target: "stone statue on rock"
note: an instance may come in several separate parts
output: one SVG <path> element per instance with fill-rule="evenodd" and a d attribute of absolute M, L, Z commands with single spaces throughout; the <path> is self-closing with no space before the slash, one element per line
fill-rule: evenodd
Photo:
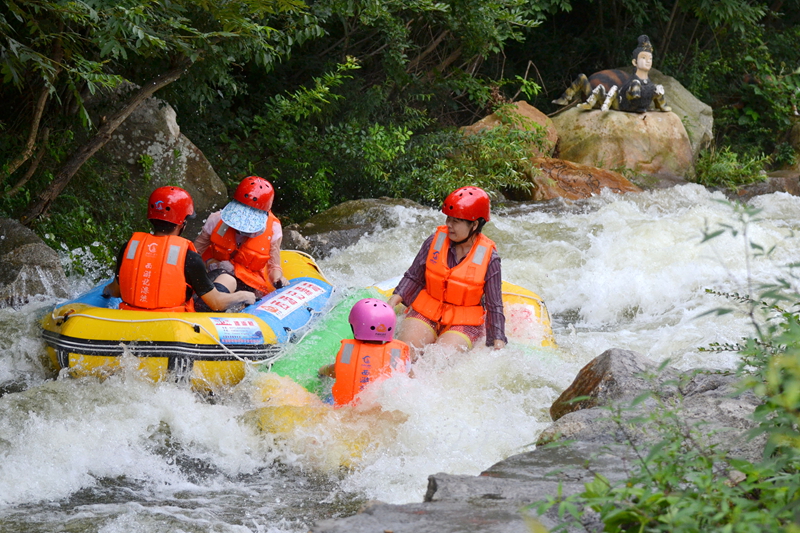
<path fill-rule="evenodd" d="M 588 77 L 581 73 L 559 99 L 552 102 L 559 105 L 568 105 L 578 96 L 586 100 L 578 104 L 578 108 L 585 110 L 598 108 L 602 111 L 615 110 L 638 113 L 645 113 L 653 106 L 657 111 L 668 112 L 672 110 L 665 102 L 665 92 L 663 86 L 651 81 L 648 74 L 652 66 L 653 48 L 647 35 L 641 35 L 638 39 L 638 45 L 632 53 L 632 63 L 636 70 L 632 74 L 618 69 L 603 70 Z"/>

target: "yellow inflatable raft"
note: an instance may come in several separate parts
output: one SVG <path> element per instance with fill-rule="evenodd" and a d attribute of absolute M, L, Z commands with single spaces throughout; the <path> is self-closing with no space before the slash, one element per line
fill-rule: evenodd
<path fill-rule="evenodd" d="M 206 391 L 237 384 L 244 375 L 246 365 L 270 362 L 279 356 L 284 345 L 296 340 L 296 332 L 307 327 L 312 320 L 321 313 L 329 300 L 333 290 L 311 256 L 295 251 L 282 251 L 281 258 L 285 275 L 290 281 L 290 285 L 273 292 L 237 313 L 214 312 L 208 313 L 167 313 L 122 310 L 118 309 L 119 299 L 102 297 L 104 283 L 76 299 L 59 306 L 43 319 L 43 335 L 51 361 L 57 369 L 69 369 L 73 376 L 105 376 L 119 367 L 125 356 L 130 357 L 144 375 L 156 381 L 166 379 L 189 380 L 196 389 Z"/>

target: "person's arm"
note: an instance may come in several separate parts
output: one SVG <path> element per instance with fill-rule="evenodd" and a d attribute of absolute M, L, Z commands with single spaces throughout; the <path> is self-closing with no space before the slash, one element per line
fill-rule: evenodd
<path fill-rule="evenodd" d="M 270 256 L 268 264 L 268 277 L 271 282 L 277 289 L 288 285 L 289 281 L 284 275 L 282 268 L 281 260 L 282 230 L 280 222 L 276 220 L 273 224 L 272 231 L 273 234 L 270 249 Z"/>
<path fill-rule="evenodd" d="M 394 307 L 400 303 L 410 306 L 414 301 L 419 293 L 425 286 L 425 264 L 431 244 L 435 234 L 427 238 L 422 245 L 410 267 L 405 273 L 395 289 L 389 301 L 389 305 Z"/>
<path fill-rule="evenodd" d="M 118 252 L 116 260 L 115 273 L 114 280 L 103 288 L 102 295 L 105 297 L 112 297 L 121 298 L 121 292 L 118 278 L 123 256 L 128 244 L 124 243 Z"/>
<path fill-rule="evenodd" d="M 498 349 L 502 348 L 507 344 L 507 339 L 505 333 L 505 318 L 503 310 L 502 291 L 502 284 L 501 263 L 500 258 L 496 251 L 492 251 L 492 256 L 486 272 L 484 290 L 484 306 L 486 310 L 486 345 Z"/>
<path fill-rule="evenodd" d="M 113 281 L 105 286 L 102 292 L 103 296 L 108 297 L 112 297 L 121 298 L 121 293 L 119 284 L 117 276 Z"/>
<path fill-rule="evenodd" d="M 211 241 L 211 233 L 214 229 L 220 218 L 219 212 L 215 212 L 210 214 L 208 218 L 203 225 L 200 233 L 193 242 L 194 245 L 200 255 L 202 255 L 210 245 Z"/>
<path fill-rule="evenodd" d="M 189 250 L 186 257 L 185 272 L 185 276 L 189 284 L 197 295 L 214 311 L 223 311 L 228 308 L 238 304 L 252 305 L 255 301 L 255 296 L 252 292 L 246 291 L 239 291 L 232 293 L 224 293 L 217 290 L 207 273 L 202 259 L 198 253 Z"/>
<path fill-rule="evenodd" d="M 239 304 L 252 305 L 255 301 L 255 294 L 248 291 L 238 291 L 230 294 L 221 292 L 214 287 L 212 290 L 199 296 L 213 311 L 222 311 Z"/>

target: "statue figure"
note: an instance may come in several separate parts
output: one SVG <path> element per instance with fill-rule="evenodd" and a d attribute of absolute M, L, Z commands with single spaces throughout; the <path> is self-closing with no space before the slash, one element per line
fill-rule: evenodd
<path fill-rule="evenodd" d="M 579 109 L 589 110 L 599 107 L 603 112 L 612 109 L 629 112 L 645 113 L 652 103 L 656 109 L 666 113 L 672 110 L 666 105 L 663 86 L 652 82 L 647 75 L 652 66 L 653 48 L 647 35 L 641 35 L 638 39 L 638 45 L 632 54 L 632 63 L 636 69 L 635 73 L 630 74 L 618 69 L 600 71 L 588 77 L 581 73 L 561 97 L 552 102 L 559 105 L 568 105 L 578 94 L 587 100 L 578 104 Z"/>

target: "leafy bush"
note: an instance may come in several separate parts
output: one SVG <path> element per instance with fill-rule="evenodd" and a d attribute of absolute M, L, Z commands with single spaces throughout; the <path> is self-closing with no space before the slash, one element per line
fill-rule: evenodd
<path fill-rule="evenodd" d="M 727 146 L 720 149 L 712 148 L 700 153 L 695 165 L 696 175 L 694 181 L 703 185 L 729 188 L 734 190 L 749 184 L 765 181 L 766 177 L 764 169 L 771 159 L 769 156 L 760 155 L 751 157 L 743 156 L 743 160 Z"/>

